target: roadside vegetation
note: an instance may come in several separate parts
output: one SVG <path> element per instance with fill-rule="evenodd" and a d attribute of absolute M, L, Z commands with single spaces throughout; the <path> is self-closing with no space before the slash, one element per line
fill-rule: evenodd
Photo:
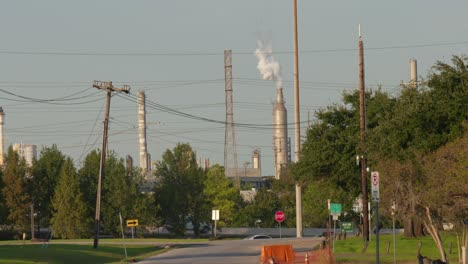
<path fill-rule="evenodd" d="M 344 240 L 339 240 L 335 242 L 335 257 L 337 263 L 351 263 L 370 264 L 376 263 L 376 252 L 375 235 L 364 253 L 362 251 L 364 244 L 362 237 L 351 237 Z M 402 235 L 396 235 L 396 257 L 397 263 L 418 263 L 417 258 L 419 245 L 421 244 L 421 255 L 428 257 L 434 260 L 441 258 L 437 247 L 431 237 L 427 236 L 418 238 L 406 238 Z M 380 263 L 384 264 L 387 263 L 393 263 L 393 239 L 392 235 L 380 235 Z M 442 236 L 444 248 L 447 250 L 447 256 L 451 263 L 458 263 L 458 253 L 455 233 L 443 233 Z M 452 245 L 452 250 L 450 250 L 450 245 Z"/>
<path fill-rule="evenodd" d="M 125 258 L 125 253 L 122 245 L 100 245 L 98 249 L 93 249 L 91 245 L 61 244 L 51 244 L 44 248 L 41 244 L 30 244 L 25 246 L 19 245 L 0 245 L 0 263 L 46 263 L 50 264 L 59 263 L 97 263 L 125 263 L 142 260 L 152 255 L 155 255 L 166 251 L 169 249 L 147 245 L 127 245 L 127 252 L 128 258 Z"/>

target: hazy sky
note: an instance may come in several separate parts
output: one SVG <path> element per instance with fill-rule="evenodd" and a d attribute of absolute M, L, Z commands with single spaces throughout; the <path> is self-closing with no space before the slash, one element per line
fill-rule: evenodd
<path fill-rule="evenodd" d="M 159 160 L 164 150 L 173 148 L 177 142 L 189 142 L 201 158 L 209 158 L 211 162 L 223 164 L 224 144 L 224 128 L 222 124 L 177 116 L 160 110 L 161 105 L 200 117 L 221 121 L 225 121 L 224 50 L 232 48 L 234 117 L 235 122 L 263 125 L 272 123 L 272 102 L 275 98 L 275 83 L 261 79 L 254 53 L 258 39 L 267 40 L 273 46 L 274 55 L 281 66 L 284 91 L 289 122 L 294 122 L 292 0 L 249 0 L 95 1 L 2 1 L 0 12 L 0 103 L 5 113 L 5 145 L 19 143 L 49 146 L 55 143 L 63 153 L 72 157 L 78 166 L 88 152 L 101 146 L 105 92 L 92 88 L 92 80 L 112 81 L 116 86 L 127 84 L 131 86 L 131 94 L 112 97 L 109 137 L 109 147 L 123 157 L 131 154 L 138 165 L 137 107 L 133 99 L 138 90 L 144 90 L 147 96 L 148 148 L 153 160 Z M 466 54 L 468 46 L 468 0 L 390 1 L 324 1 L 298 0 L 301 121 L 306 122 L 309 110 L 312 118 L 315 110 L 339 101 L 341 91 L 355 89 L 358 84 L 357 42 L 360 23 L 365 45 L 366 88 L 381 86 L 392 95 L 398 95 L 401 81 L 407 82 L 409 78 L 409 60 L 412 56 L 418 60 L 418 76 L 425 77 L 437 59 L 449 62 L 452 55 Z M 261 149 L 263 175 L 270 175 L 274 173 L 271 129 L 259 128 L 236 128 L 238 163 L 248 162 L 255 146 Z M 294 154 L 294 125 L 288 129 Z M 301 135 L 305 135 L 303 123 Z"/>

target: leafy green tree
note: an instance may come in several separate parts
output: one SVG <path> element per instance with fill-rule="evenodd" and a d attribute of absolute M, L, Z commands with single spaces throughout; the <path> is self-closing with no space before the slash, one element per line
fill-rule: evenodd
<path fill-rule="evenodd" d="M 352 203 L 353 199 L 348 201 L 339 199 L 347 195 L 340 193 L 342 190 L 333 186 L 330 182 L 323 180 L 318 180 L 318 181 L 309 183 L 304 191 L 303 198 L 304 211 L 303 222 L 304 226 L 313 227 L 326 227 L 328 219 L 328 210 L 327 206 L 328 202 L 327 200 L 330 199 L 332 203 L 341 203 L 344 211 L 350 210 Z"/>
<path fill-rule="evenodd" d="M 425 185 L 426 188 L 422 195 L 422 203 L 430 208 L 435 219 L 440 224 L 443 222 L 449 222 L 454 224 L 458 228 L 463 227 L 463 220 L 468 214 L 468 131 L 464 136 L 453 141 L 424 157 L 422 161 L 423 171 L 427 178 Z"/>
<path fill-rule="evenodd" d="M 424 168 L 422 160 L 425 156 L 446 144 L 462 136 L 465 130 L 464 125 L 468 117 L 468 90 L 467 57 L 453 56 L 452 65 L 437 61 L 427 80 L 427 87 L 416 89 L 406 86 L 397 100 L 389 117 L 381 121 L 378 126 L 373 129 L 370 135 L 370 152 L 376 161 L 380 171 L 384 172 L 385 178 L 382 183 L 386 183 L 389 197 L 405 197 L 406 201 L 400 203 L 399 215 L 403 218 L 405 230 L 405 236 L 415 236 L 424 235 L 423 222 L 427 215 L 422 200 L 427 189 L 428 175 Z M 452 181 L 448 177 L 446 181 Z"/>
<path fill-rule="evenodd" d="M 217 223 L 218 227 L 231 226 L 233 223 L 236 214 L 239 209 L 240 201 L 241 198 L 238 190 L 230 179 L 226 178 L 224 173 L 224 169 L 221 165 L 216 164 L 209 169 L 207 173 L 207 177 L 205 181 L 205 185 L 204 192 L 209 203 L 211 208 L 220 210 L 220 219 Z"/>
<path fill-rule="evenodd" d="M 54 196 L 55 190 L 65 158 L 63 154 L 58 149 L 56 145 L 52 145 L 52 147 L 44 147 L 41 151 L 40 156 L 38 160 L 33 161 L 32 172 L 32 177 L 28 180 L 29 190 L 34 206 L 34 211 L 36 214 L 36 218 L 35 223 L 39 229 L 40 226 L 48 226 L 52 211 L 52 199 Z"/>
<path fill-rule="evenodd" d="M 26 185 L 26 180 L 27 170 L 25 160 L 19 156 L 17 152 L 13 150 L 11 146 L 8 149 L 8 153 L 5 161 L 5 165 L 3 173 L 3 178 L 4 186 L 2 190 L 6 206 L 8 209 L 8 216 L 7 218 L 10 223 L 14 224 L 17 229 L 22 232 L 28 230 L 31 199 L 27 192 Z"/>
<path fill-rule="evenodd" d="M 92 150 L 85 158 L 82 167 L 78 171 L 78 175 L 80 187 L 80 191 L 82 192 L 83 196 L 86 206 L 86 214 L 89 219 L 93 219 L 93 223 L 94 223 L 96 204 L 97 185 L 99 172 L 100 162 L 100 152 L 96 150 Z M 92 225 L 89 226 L 92 228 Z"/>
<path fill-rule="evenodd" d="M 253 201 L 249 203 L 243 208 L 238 213 L 236 221 L 239 226 L 248 227 L 252 227 L 256 226 L 258 227 L 269 228 L 276 227 L 278 223 L 274 219 L 275 212 L 279 210 L 283 210 L 280 203 L 278 196 L 275 192 L 266 188 L 262 188 L 258 190 Z"/>
<path fill-rule="evenodd" d="M 4 186 L 3 176 L 3 172 L 4 171 L 0 170 L 0 224 L 3 224 L 7 222 L 8 210 L 7 206 L 6 205 L 4 196 L 2 191 L 5 185 Z"/>
<path fill-rule="evenodd" d="M 86 210 L 87 210 L 83 195 L 80 189 L 78 177 L 71 158 L 67 158 L 64 163 L 59 176 L 59 181 L 52 202 L 54 213 L 51 219 L 51 228 L 55 236 L 56 236 L 66 239 L 89 237 L 92 233 L 90 227 L 92 223 L 92 218 L 87 217 Z"/>
<path fill-rule="evenodd" d="M 135 204 L 138 200 L 137 198 L 139 194 L 138 185 L 138 175 L 125 168 L 125 163 L 123 159 L 118 157 L 112 152 L 107 157 L 105 165 L 105 178 L 103 179 L 103 183 L 101 209 L 103 232 L 117 235 L 120 231 L 120 225 L 119 212 L 124 219 L 129 219 L 129 216 L 134 216 L 133 211 Z"/>
<path fill-rule="evenodd" d="M 196 155 L 189 144 L 183 144 L 179 143 L 172 151 L 168 150 L 163 154 L 162 161 L 158 162 L 155 174 L 158 179 L 158 181 L 154 188 L 155 200 L 158 211 L 158 215 L 168 227 L 168 229 L 178 235 L 183 235 L 186 229 L 185 225 L 188 220 L 191 220 L 194 227 L 195 234 L 198 235 L 200 222 L 209 220 L 209 211 L 208 204 L 203 192 L 203 185 L 206 176 L 204 171 L 198 167 L 196 160 Z"/>

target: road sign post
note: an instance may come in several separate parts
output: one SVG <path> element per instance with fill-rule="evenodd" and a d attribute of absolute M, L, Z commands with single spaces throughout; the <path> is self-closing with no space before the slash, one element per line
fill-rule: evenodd
<path fill-rule="evenodd" d="M 216 239 L 217 220 L 218 222 L 219 218 L 219 210 L 212 210 L 212 220 L 213 220 L 215 224 L 214 225 L 214 236 Z"/>
<path fill-rule="evenodd" d="M 333 231 L 333 237 L 328 239 L 332 239 L 332 243 L 333 253 L 334 251 L 334 246 L 336 230 L 336 220 L 338 220 L 338 218 L 342 211 L 342 204 L 332 203 L 330 205 L 330 212 L 333 217 L 334 224 Z"/>
<path fill-rule="evenodd" d="M 128 220 L 126 221 L 127 227 L 134 227 L 138 226 L 138 220 L 136 219 L 132 220 Z"/>
<path fill-rule="evenodd" d="M 123 227 L 123 222 L 122 217 L 120 212 L 119 211 L 119 216 L 121 228 L 122 236 L 122 241 L 125 253 L 125 258 L 128 258 L 127 251 L 126 252 L 125 237 Z"/>
<path fill-rule="evenodd" d="M 275 214 L 275 219 L 279 224 L 280 234 L 280 238 L 282 238 L 281 229 L 281 224 L 285 219 L 285 217 L 284 212 L 280 211 L 277 211 Z"/>
<path fill-rule="evenodd" d="M 378 215 L 379 207 L 379 172 L 375 171 L 371 172 L 371 176 L 372 194 L 372 199 L 375 204 L 376 224 L 375 228 L 376 232 L 376 264 L 380 264 L 379 249 L 379 213 Z"/>

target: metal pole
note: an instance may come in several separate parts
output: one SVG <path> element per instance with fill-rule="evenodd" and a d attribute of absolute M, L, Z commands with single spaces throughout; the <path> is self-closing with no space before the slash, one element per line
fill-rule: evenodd
<path fill-rule="evenodd" d="M 377 202 L 375 203 L 375 207 L 376 213 L 375 211 L 376 217 L 376 222 L 375 220 L 376 226 L 376 263 L 378 264 L 380 263 L 379 248 L 379 216 L 378 212 L 379 206 L 379 202 Z"/>
<path fill-rule="evenodd" d="M 119 216 L 121 228 L 123 243 L 125 254 L 126 259 L 128 257 L 127 254 L 125 242 L 125 238 L 123 228 L 123 222 L 122 217 L 120 212 L 119 211 Z M 133 230 L 133 227 L 132 228 Z"/>
<path fill-rule="evenodd" d="M 216 239 L 217 235 L 216 233 L 217 229 L 217 220 L 215 220 L 215 224 L 214 229 L 215 227 L 214 232 L 214 236 Z"/>
<path fill-rule="evenodd" d="M 369 236 L 368 241 L 371 241 L 371 220 L 370 205 L 370 201 L 368 204 L 368 212 L 369 210 L 368 219 L 368 232 Z"/>
<path fill-rule="evenodd" d="M 34 220 L 34 207 L 33 203 L 31 203 L 30 207 L 30 211 L 31 217 L 30 215 L 31 221 L 31 240 L 34 240 L 35 238 L 35 230 L 34 225 L 35 227 Z"/>
<path fill-rule="evenodd" d="M 332 239 L 333 243 L 333 252 L 335 252 L 335 241 L 336 227 L 336 220 L 332 221 L 334 222 L 333 237 Z"/>
<path fill-rule="evenodd" d="M 280 233 L 280 240 L 282 237 L 281 226 L 281 222 L 279 222 L 279 227 L 280 231 L 279 229 Z"/>
<path fill-rule="evenodd" d="M 298 41 L 297 18 L 297 0 L 293 0 L 293 7 L 294 43 L 294 78 L 295 110 L 295 161 L 299 163 L 301 150 L 300 139 L 300 126 L 299 87 L 299 77 L 298 54 Z M 296 198 L 296 227 L 297 237 L 299 238 L 303 236 L 302 217 L 302 188 L 297 182 L 295 186 Z"/>
<path fill-rule="evenodd" d="M 392 212 L 392 217 L 393 233 L 393 263 L 396 264 L 396 246 L 395 229 L 395 221 L 394 212 Z"/>

